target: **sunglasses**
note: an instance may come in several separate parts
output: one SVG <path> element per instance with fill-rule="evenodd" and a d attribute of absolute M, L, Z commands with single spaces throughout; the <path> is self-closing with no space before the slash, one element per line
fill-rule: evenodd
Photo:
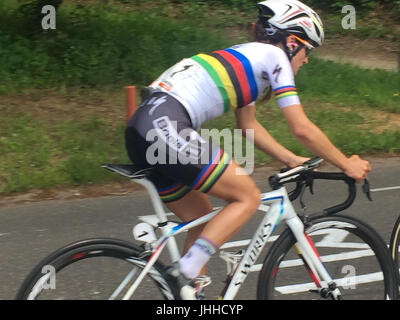
<path fill-rule="evenodd" d="M 310 54 L 311 50 L 315 48 L 315 47 L 305 40 L 304 40 L 297 36 L 292 34 L 296 39 L 299 42 L 306 48 L 306 55 L 308 56 Z"/>

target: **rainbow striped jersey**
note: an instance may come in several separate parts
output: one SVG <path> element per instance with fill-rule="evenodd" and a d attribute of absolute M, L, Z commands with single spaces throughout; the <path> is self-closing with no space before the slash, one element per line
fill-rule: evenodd
<path fill-rule="evenodd" d="M 151 87 L 166 92 L 178 100 L 186 109 L 191 119 L 193 127 L 199 129 L 202 123 L 222 115 L 230 110 L 250 105 L 268 89 L 272 87 L 278 106 L 281 108 L 300 103 L 295 86 L 294 77 L 291 65 L 284 51 L 273 45 L 256 42 L 251 42 L 216 51 L 209 54 L 201 53 L 182 60 L 167 70 L 152 83 Z"/>

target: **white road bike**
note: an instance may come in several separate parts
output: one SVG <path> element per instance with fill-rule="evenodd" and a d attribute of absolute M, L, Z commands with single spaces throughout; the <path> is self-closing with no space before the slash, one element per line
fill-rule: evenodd
<path fill-rule="evenodd" d="M 218 299 L 233 300 L 250 272 L 259 272 L 256 299 L 398 299 L 398 276 L 386 244 L 374 229 L 354 217 L 335 214 L 351 206 L 356 196 L 355 181 L 342 173 L 329 173 L 315 171 L 323 159 L 314 158 L 293 169 L 288 169 L 270 177 L 269 182 L 273 190 L 262 194 L 259 210 L 261 214 L 259 226 L 252 233 L 252 240 L 238 241 L 245 248 L 231 253 L 225 250 L 234 247 L 236 242 L 227 243 L 222 246 L 219 255 L 227 264 L 226 284 L 219 295 Z M 59 249 L 41 261 L 26 278 L 18 292 L 16 299 L 180 299 L 173 295 L 168 282 L 164 277 L 166 265 L 161 262 L 160 256 L 166 246 L 171 261 L 179 260 L 180 254 L 175 237 L 192 228 L 205 223 L 219 213 L 218 209 L 195 220 L 182 223 L 170 222 L 153 184 L 146 177 L 151 169 L 130 165 L 107 164 L 102 167 L 120 174 L 145 187 L 149 194 L 156 215 L 139 217 L 143 221 L 134 227 L 135 239 L 144 242 L 140 245 L 117 239 L 101 238 L 78 241 Z M 302 195 L 306 188 L 312 188 L 315 179 L 344 181 L 348 187 L 348 196 L 344 202 L 309 216 L 295 211 L 292 201 Z M 270 247 L 261 265 L 256 263 L 268 241 Z M 271 236 L 281 221 L 287 226 L 279 236 Z M 296 187 L 288 193 L 285 183 Z M 364 191 L 368 191 L 368 185 L 364 185 Z M 162 234 L 157 238 L 158 230 Z"/>

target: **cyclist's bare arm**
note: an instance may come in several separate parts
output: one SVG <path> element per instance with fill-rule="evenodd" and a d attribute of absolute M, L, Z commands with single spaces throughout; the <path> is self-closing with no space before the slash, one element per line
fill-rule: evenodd
<path fill-rule="evenodd" d="M 354 155 L 348 158 L 338 149 L 333 144 L 325 134 L 314 124 L 307 117 L 301 105 L 293 105 L 282 109 L 284 115 L 293 133 L 302 144 L 310 151 L 314 154 L 324 159 L 342 170 L 344 173 L 353 178 L 358 182 L 366 178 L 367 173 L 371 170 L 369 163 L 358 156 Z"/>
<path fill-rule="evenodd" d="M 242 132 L 245 136 L 246 132 L 246 129 L 254 129 L 254 142 L 255 146 L 267 154 L 276 159 L 282 162 L 290 167 L 294 167 L 300 165 L 309 159 L 302 157 L 296 155 L 292 152 L 277 142 L 268 132 L 257 120 L 255 117 L 255 105 L 250 105 L 235 110 L 236 121 L 237 123 L 237 128 L 242 129 Z"/>

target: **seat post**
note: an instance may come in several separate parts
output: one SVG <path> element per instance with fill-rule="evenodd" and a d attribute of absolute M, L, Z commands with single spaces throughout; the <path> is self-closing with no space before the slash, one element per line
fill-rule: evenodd
<path fill-rule="evenodd" d="M 145 178 L 135 179 L 133 181 L 145 187 L 148 192 L 150 196 L 151 201 L 156 214 L 160 222 L 166 222 L 167 218 L 165 210 L 164 210 L 162 202 L 154 185 L 151 181 Z M 167 245 L 171 258 L 173 262 L 180 260 L 180 255 L 176 240 L 173 236 L 168 241 Z M 168 234 L 168 228 L 160 227 L 163 235 L 164 236 Z"/>

